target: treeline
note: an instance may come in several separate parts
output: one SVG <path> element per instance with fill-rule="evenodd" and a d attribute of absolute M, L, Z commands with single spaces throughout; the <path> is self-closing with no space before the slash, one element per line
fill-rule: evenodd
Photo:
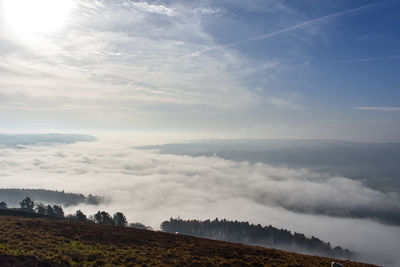
<path fill-rule="evenodd" d="M 224 219 L 220 221 L 217 217 L 214 221 L 204 220 L 206 221 L 174 219 L 172 218 L 168 221 L 164 221 L 161 225 L 162 231 L 173 233 L 177 233 L 206 238 L 247 244 L 281 249 L 298 252 L 315 254 L 318 255 L 339 258 L 351 258 L 354 256 L 352 251 L 337 246 L 333 248 L 329 242 L 325 242 L 313 236 L 310 239 L 301 233 L 292 233 L 288 230 L 276 228 L 272 226 L 265 226 L 250 224 L 246 222 L 231 221 Z"/>
<path fill-rule="evenodd" d="M 86 216 L 81 210 L 77 210 L 75 214 L 72 214 L 65 216 L 62 206 L 54 205 L 45 205 L 40 202 L 35 202 L 29 197 L 25 197 L 19 204 L 20 208 L 13 208 L 9 209 L 7 203 L 3 201 L 0 202 L 0 210 L 6 210 L 22 212 L 26 215 L 30 214 L 35 215 L 39 215 L 45 217 L 49 217 L 65 219 L 76 221 L 85 222 L 91 222 L 123 227 L 127 226 L 128 222 L 125 216 L 122 212 L 118 212 L 111 216 L 108 212 L 104 211 L 98 211 L 95 215 Z"/>
<path fill-rule="evenodd" d="M 109 225 L 114 226 L 122 227 L 126 227 L 128 223 L 128 222 L 125 216 L 122 212 L 118 212 L 111 216 L 108 212 L 104 211 L 99 211 L 95 214 L 88 217 L 80 210 L 78 210 L 75 214 L 71 215 L 68 215 L 66 218 L 70 220 L 84 222 L 92 222 Z"/>
<path fill-rule="evenodd" d="M 48 203 L 63 204 L 61 205 L 67 206 L 76 205 L 84 203 L 94 205 L 104 202 L 104 198 L 102 197 L 89 194 L 88 197 L 82 194 L 68 193 L 63 192 L 65 191 L 60 191 L 41 189 L 0 189 L 0 195 L 3 201 L 5 201 L 11 205 L 16 206 L 21 199 L 28 196 L 32 199 Z"/>

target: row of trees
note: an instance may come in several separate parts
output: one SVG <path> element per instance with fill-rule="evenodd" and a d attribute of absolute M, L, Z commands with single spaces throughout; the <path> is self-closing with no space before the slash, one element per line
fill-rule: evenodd
<path fill-rule="evenodd" d="M 195 220 L 190 220 L 174 219 L 172 218 L 168 221 L 164 221 L 161 225 L 161 229 L 166 232 L 177 233 L 207 238 L 248 244 L 262 246 L 278 248 L 292 251 L 301 252 L 333 257 L 346 258 L 354 257 L 351 251 L 337 247 L 332 248 L 330 242 L 325 242 L 313 236 L 310 239 L 301 233 L 292 233 L 288 230 L 276 228 L 272 226 L 265 226 L 250 224 L 246 222 L 230 221 L 225 219 L 221 220 L 216 219 L 212 221 L 208 220 L 203 221 Z"/>
<path fill-rule="evenodd" d="M 126 218 L 124 214 L 120 212 L 115 213 L 112 217 L 107 211 L 99 211 L 95 214 L 88 217 L 80 210 L 76 211 L 76 213 L 72 215 L 65 216 L 63 210 L 61 206 L 53 205 L 45 205 L 41 202 L 35 203 L 31 198 L 27 197 L 19 203 L 20 207 L 18 210 L 23 211 L 29 213 L 35 213 L 41 215 L 58 218 L 64 218 L 75 221 L 86 222 L 92 222 L 110 225 L 121 227 L 125 227 L 128 223 Z M 4 201 L 0 201 L 0 209 L 8 209 L 7 205 Z"/>
<path fill-rule="evenodd" d="M 82 211 L 78 210 L 75 215 L 71 216 L 68 216 L 69 219 L 80 221 L 94 221 L 92 222 L 103 224 L 116 226 L 121 227 L 126 227 L 128 223 L 128 222 L 124 214 L 120 212 L 115 213 L 112 217 L 108 212 L 104 211 L 98 211 L 95 215 L 91 215 L 88 219 L 85 214 L 82 213 Z"/>
<path fill-rule="evenodd" d="M 50 206 L 52 205 L 44 205 L 44 204 L 40 202 L 35 204 L 35 203 L 31 198 L 27 197 L 20 202 L 20 210 L 33 213 L 34 212 L 41 215 L 45 215 L 47 216 L 60 218 L 64 218 L 64 212 L 61 206 L 56 205 Z"/>

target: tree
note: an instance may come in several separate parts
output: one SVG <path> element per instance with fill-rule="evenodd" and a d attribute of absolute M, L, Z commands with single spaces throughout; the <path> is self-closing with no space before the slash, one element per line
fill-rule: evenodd
<path fill-rule="evenodd" d="M 125 227 L 127 224 L 127 220 L 124 214 L 120 212 L 116 212 L 118 213 L 115 213 L 113 217 L 114 221 L 114 225 L 121 227 Z"/>
<path fill-rule="evenodd" d="M 97 212 L 97 213 L 93 215 L 93 217 L 96 223 L 102 223 L 103 221 L 102 219 L 102 215 L 100 211 Z"/>
<path fill-rule="evenodd" d="M 34 204 L 34 202 L 30 199 L 32 198 L 27 197 L 24 199 L 19 203 L 22 210 L 30 212 L 33 212 Z"/>
<path fill-rule="evenodd" d="M 0 210 L 4 210 L 7 209 L 7 204 L 5 202 L 1 201 L 0 204 Z"/>
<path fill-rule="evenodd" d="M 86 215 L 80 210 L 77 210 L 75 216 L 76 216 L 76 220 L 81 222 L 85 222 L 87 219 Z"/>
<path fill-rule="evenodd" d="M 38 214 L 45 215 L 46 213 L 46 206 L 40 202 L 36 204 L 36 211 Z"/>
<path fill-rule="evenodd" d="M 114 221 L 110 214 L 105 211 L 98 211 L 94 216 L 95 222 L 110 225 L 114 225 Z"/>
<path fill-rule="evenodd" d="M 46 215 L 52 217 L 56 217 L 56 215 L 54 211 L 53 207 L 52 207 L 49 205 L 47 205 L 46 210 Z"/>
<path fill-rule="evenodd" d="M 53 208 L 55 216 L 59 218 L 64 218 L 64 212 L 61 206 L 54 205 Z"/>

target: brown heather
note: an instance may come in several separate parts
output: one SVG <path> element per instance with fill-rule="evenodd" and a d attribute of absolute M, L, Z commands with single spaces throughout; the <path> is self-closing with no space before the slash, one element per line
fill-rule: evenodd
<path fill-rule="evenodd" d="M 329 267 L 333 259 L 286 252 L 277 250 L 180 235 L 130 228 L 123 228 L 91 223 L 82 223 L 59 219 L 41 218 L 25 218 L 14 216 L 0 216 L 0 266 L 105 266 L 288 266 Z M 337 261 L 342 263 L 347 267 L 365 267 L 373 265 L 347 261 Z"/>

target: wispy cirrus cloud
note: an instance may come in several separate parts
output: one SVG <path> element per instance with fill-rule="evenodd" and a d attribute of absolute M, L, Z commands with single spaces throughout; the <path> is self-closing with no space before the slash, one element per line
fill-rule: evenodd
<path fill-rule="evenodd" d="M 202 17 L 192 17 L 190 8 L 180 6 L 176 8 L 142 2 L 122 1 L 120 5 L 101 0 L 95 3 L 80 3 L 74 13 L 74 23 L 61 39 L 52 35 L 39 44 L 32 43 L 28 47 L 16 40 L 9 41 L 19 43 L 22 53 L 11 53 L 3 56 L 0 67 L 5 75 L 2 80 L 3 94 L 13 94 L 17 92 L 28 97 L 19 101 L 30 101 L 24 106 L 28 107 L 37 104 L 33 101 L 39 97 L 50 106 L 62 97 L 64 105 L 79 105 L 79 98 L 89 100 L 85 106 L 92 106 L 109 108 L 110 106 L 127 107 L 142 105 L 161 105 L 166 104 L 189 105 L 206 105 L 222 108 L 245 105 L 257 102 L 257 96 L 247 90 L 242 84 L 239 69 L 246 69 L 248 63 L 231 50 L 216 56 L 204 56 L 199 61 L 185 60 L 177 60 L 181 55 L 199 47 L 199 44 L 213 42 L 212 37 L 203 31 L 201 24 Z M 118 95 L 123 95 L 122 104 Z M 33 86 L 39 90 L 30 90 Z M 153 14 L 159 15 L 156 19 Z"/>
<path fill-rule="evenodd" d="M 33 111 L 40 115 L 32 119 L 44 116 L 59 121 L 69 120 L 69 118 L 85 118 L 96 124 L 121 121 L 123 125 L 139 125 L 141 120 L 151 121 L 155 124 L 166 120 L 157 115 L 161 109 L 162 114 L 175 114 L 179 109 L 185 109 L 185 113 L 207 119 L 211 111 L 228 116 L 231 110 L 240 110 L 246 112 L 254 107 L 261 106 L 271 109 L 296 106 L 292 99 L 285 99 L 285 93 L 273 93 L 265 94 L 252 88 L 248 83 L 249 77 L 262 72 L 263 77 L 272 80 L 274 73 L 278 71 L 277 67 L 263 68 L 276 60 L 257 62 L 248 59 L 233 49 L 226 48 L 220 53 L 212 55 L 206 54 L 194 58 L 183 58 L 188 54 L 203 47 L 216 45 L 216 40 L 204 27 L 204 22 L 214 16 L 219 16 L 226 11 L 221 7 L 209 5 L 201 6 L 177 3 L 152 3 L 145 1 L 111 1 L 77 1 L 70 24 L 61 35 L 38 36 L 38 39 L 28 42 L 15 39 L 0 31 L 0 45 L 16 44 L 13 53 L 5 53 L 1 56 L 0 67 L 2 76 L 1 85 L 1 110 L 21 113 Z M 103 113 L 102 120 L 97 120 L 99 112 Z M 129 123 L 122 122 L 128 118 Z M 173 115 L 171 121 L 177 117 Z M 176 120 L 175 124 L 182 123 Z"/>

